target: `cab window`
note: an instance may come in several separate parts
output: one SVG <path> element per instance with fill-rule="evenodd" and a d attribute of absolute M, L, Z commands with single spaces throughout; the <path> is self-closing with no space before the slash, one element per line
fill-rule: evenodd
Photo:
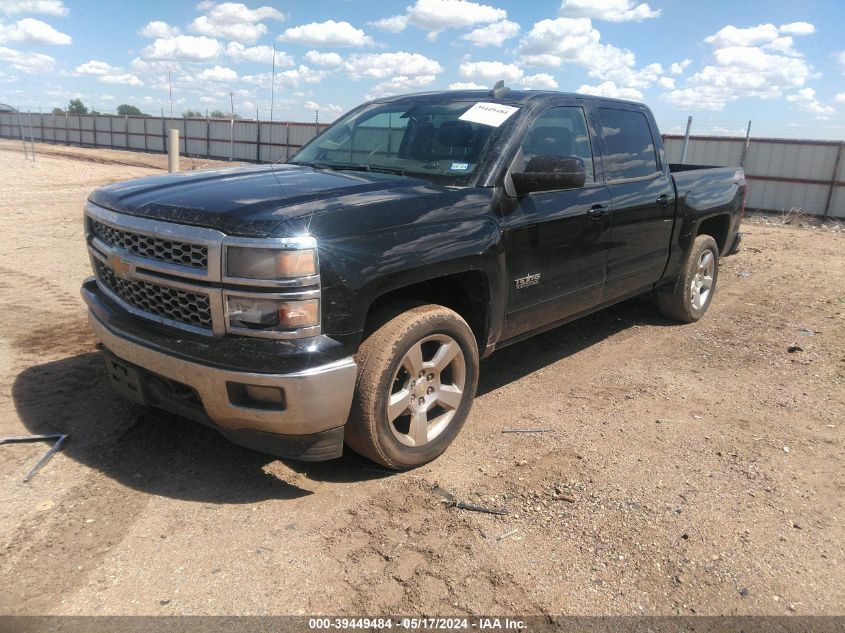
<path fill-rule="evenodd" d="M 523 140 L 522 151 L 526 166 L 534 157 L 579 158 L 584 161 L 586 172 L 586 184 L 595 183 L 593 155 L 583 108 L 576 106 L 553 107 L 543 113 L 534 123 Z"/>
<path fill-rule="evenodd" d="M 610 181 L 651 176 L 659 171 L 655 147 L 648 120 L 644 114 L 640 112 L 607 108 L 598 108 L 606 154 L 604 158 L 605 164 L 605 180 Z"/>

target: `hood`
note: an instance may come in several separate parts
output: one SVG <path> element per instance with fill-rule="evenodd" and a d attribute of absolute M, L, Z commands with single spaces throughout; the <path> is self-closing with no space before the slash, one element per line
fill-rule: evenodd
<path fill-rule="evenodd" d="M 284 221 L 305 215 L 313 215 L 337 209 L 341 206 L 359 206 L 399 198 L 441 192 L 445 189 L 418 178 L 368 172 L 332 171 L 285 164 L 184 172 L 143 178 L 119 183 L 100 188 L 90 195 L 90 202 L 114 211 L 149 218 L 216 229 L 231 235 L 265 237 Z"/>

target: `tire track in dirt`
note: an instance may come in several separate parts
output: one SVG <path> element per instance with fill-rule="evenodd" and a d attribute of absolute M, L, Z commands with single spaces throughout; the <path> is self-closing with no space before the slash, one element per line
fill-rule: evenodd
<path fill-rule="evenodd" d="M 0 327 L 14 354 L 5 376 L 14 381 L 11 390 L 16 412 L 29 433 L 69 433 L 62 455 L 84 463 L 105 464 L 114 450 L 110 436 L 117 430 L 108 426 L 92 434 L 90 420 L 92 416 L 108 416 L 112 411 L 124 409 L 108 386 L 100 356 L 94 352 L 94 340 L 85 319 L 81 300 L 52 280 L 0 266 L 0 302 L 5 308 L 0 315 Z M 78 472 L 75 484 L 56 492 L 43 491 L 54 505 L 46 511 L 22 506 L 18 523 L 0 550 L 0 576 L 16 579 L 5 586 L 0 599 L 0 611 L 7 613 L 45 613 L 56 607 L 56 601 L 87 582 L 88 577 L 141 516 L 150 496 L 129 489 L 95 469 L 80 470 L 77 466 L 55 460 L 33 485 L 48 486 L 50 475 L 69 468 Z M 50 578 L 50 591 L 44 591 L 44 578 Z M 15 468 L 22 469 L 27 466 L 22 462 Z M 15 573 L 26 568 L 28 574 Z"/>

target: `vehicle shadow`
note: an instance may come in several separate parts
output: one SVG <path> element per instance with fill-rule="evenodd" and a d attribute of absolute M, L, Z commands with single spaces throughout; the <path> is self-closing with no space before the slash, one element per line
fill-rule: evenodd
<path fill-rule="evenodd" d="M 213 429 L 157 409 L 148 409 L 124 400 L 110 387 L 100 352 L 89 352 L 29 367 L 17 376 L 12 388 L 12 397 L 20 419 L 30 434 L 63 433 L 70 435 L 61 450 L 61 454 L 98 471 L 128 487 L 151 494 L 179 499 L 224 504 L 244 504 L 270 499 L 296 499 L 313 493 L 295 483 L 314 465 L 286 461 L 272 468 L 277 458 L 234 445 Z M 321 480 L 341 482 L 358 481 L 385 476 L 385 471 L 347 450 L 345 456 L 317 470 Z M 37 477 L 50 476 L 48 465 Z"/>
<path fill-rule="evenodd" d="M 637 325 L 660 326 L 673 326 L 678 324 L 659 314 L 650 294 L 638 296 L 561 326 L 496 351 L 493 355 L 481 362 L 477 396 L 482 396 L 558 361 L 590 347 L 620 332 Z"/>
<path fill-rule="evenodd" d="M 133 489 L 170 498 L 222 504 L 246 504 L 271 499 L 289 500 L 311 495 L 311 491 L 296 484 L 303 477 L 323 482 L 346 483 L 387 477 L 393 473 L 347 450 L 342 458 L 328 462 L 311 463 L 283 460 L 274 466 L 278 459 L 232 444 L 213 429 L 156 409 L 146 409 L 123 400 L 111 389 L 99 352 L 89 352 L 29 367 L 17 376 L 11 392 L 19 416 L 30 434 L 65 433 L 70 435 L 61 453 Z M 503 349 L 482 363 L 478 394 L 482 396 L 634 325 L 669 325 L 645 299 L 635 299 Z M 37 476 L 49 476 L 49 466 Z"/>

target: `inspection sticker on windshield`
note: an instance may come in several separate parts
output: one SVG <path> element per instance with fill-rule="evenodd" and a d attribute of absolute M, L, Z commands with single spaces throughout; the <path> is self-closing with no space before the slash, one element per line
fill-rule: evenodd
<path fill-rule="evenodd" d="M 452 171 L 468 171 L 470 164 L 466 162 L 452 162 L 449 168 L 451 172 Z"/>
<path fill-rule="evenodd" d="M 473 122 L 494 127 L 498 127 L 519 109 L 518 107 L 486 102 L 478 102 L 461 115 L 459 119 L 464 121 Z"/>

